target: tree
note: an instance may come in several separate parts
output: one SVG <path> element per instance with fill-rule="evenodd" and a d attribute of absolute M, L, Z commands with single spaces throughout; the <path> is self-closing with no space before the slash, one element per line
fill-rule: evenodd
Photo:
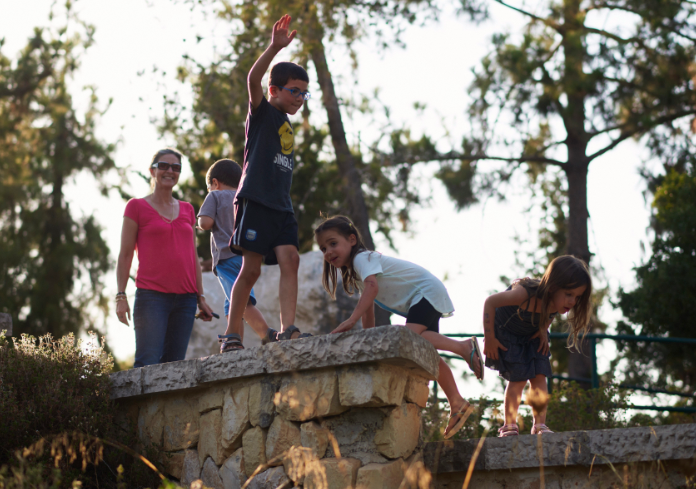
<path fill-rule="evenodd" d="M 78 68 L 80 55 L 92 42 L 93 28 L 85 25 L 81 34 L 73 34 L 66 27 L 53 31 L 38 28 L 15 62 L 0 53 L 0 236 L 0 310 L 13 315 L 17 332 L 35 335 L 50 333 L 55 337 L 96 327 L 96 319 L 88 310 L 95 306 L 105 312 L 107 304 L 103 294 L 102 276 L 110 267 L 108 246 L 101 235 L 101 228 L 93 217 L 75 218 L 65 200 L 65 185 L 83 170 L 94 176 L 103 193 L 108 191 L 101 178 L 115 167 L 111 154 L 115 146 L 97 140 L 93 132 L 100 113 L 94 91 L 86 114 L 77 114 L 68 87 L 69 79 Z"/>
<path fill-rule="evenodd" d="M 618 332 L 622 334 L 696 338 L 696 332 L 687 318 L 696 301 L 696 186 L 696 172 L 692 167 L 688 172 L 670 171 L 656 191 L 653 203 L 657 232 L 652 248 L 652 255 L 645 264 L 635 269 L 638 286 L 630 292 L 620 290 L 618 304 L 627 321 L 618 322 Z M 693 354 L 693 345 L 686 344 L 625 342 L 618 345 L 626 364 L 625 374 L 631 384 L 671 387 L 678 391 L 691 394 L 696 390 L 696 358 Z M 658 379 L 652 378 L 658 372 Z"/>

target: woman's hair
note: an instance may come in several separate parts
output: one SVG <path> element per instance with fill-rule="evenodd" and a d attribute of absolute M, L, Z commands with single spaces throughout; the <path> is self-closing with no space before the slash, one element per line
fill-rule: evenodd
<path fill-rule="evenodd" d="M 178 151 L 174 149 L 170 148 L 162 149 L 155 153 L 150 163 L 149 168 L 152 168 L 152 164 L 153 164 L 159 161 L 160 157 L 164 155 L 169 154 L 175 155 L 181 165 L 183 155 Z M 151 190 L 154 190 L 155 186 L 155 181 L 154 177 L 151 177 L 150 182 Z"/>
<path fill-rule="evenodd" d="M 513 284 L 522 286 L 529 292 L 529 298 L 519 306 L 518 313 L 526 304 L 528 308 L 530 298 L 534 297 L 541 302 L 541 308 L 539 320 L 539 329 L 543 328 L 548 323 L 549 317 L 548 308 L 554 294 L 560 289 L 574 289 L 582 286 L 586 287 L 585 291 L 569 312 L 567 321 L 569 328 L 568 347 L 578 346 L 578 336 L 582 331 L 583 337 L 589 329 L 591 310 L 592 282 L 588 266 L 581 260 L 570 255 L 564 255 L 554 259 L 549 265 L 541 279 L 527 278 L 520 279 Z"/>
<path fill-rule="evenodd" d="M 206 183 L 209 188 L 212 184 L 213 177 L 223 184 L 234 188 L 238 188 L 242 173 L 242 169 L 238 163 L 229 159 L 221 159 L 212 164 L 206 175 Z"/>
<path fill-rule="evenodd" d="M 353 234 L 356 238 L 356 244 L 352 246 L 350 255 L 348 265 L 341 267 L 341 273 L 344 291 L 349 295 L 353 295 L 357 289 L 358 277 L 352 265 L 354 257 L 361 251 L 367 251 L 359 231 L 348 217 L 339 215 L 324 220 L 315 230 L 315 238 L 324 231 L 333 230 L 347 239 Z M 335 296 L 338 281 L 337 276 L 337 268 L 329 262 L 324 261 L 322 280 L 322 284 L 333 300 Z"/>

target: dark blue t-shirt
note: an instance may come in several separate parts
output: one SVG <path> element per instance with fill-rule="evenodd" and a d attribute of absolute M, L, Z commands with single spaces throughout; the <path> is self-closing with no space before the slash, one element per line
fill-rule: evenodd
<path fill-rule="evenodd" d="M 245 198 L 276 210 L 293 213 L 290 190 L 294 165 L 294 131 L 286 114 L 273 107 L 264 97 L 254 113 L 250 102 L 246 125 L 246 137 L 243 172 L 237 192 L 237 199 Z"/>

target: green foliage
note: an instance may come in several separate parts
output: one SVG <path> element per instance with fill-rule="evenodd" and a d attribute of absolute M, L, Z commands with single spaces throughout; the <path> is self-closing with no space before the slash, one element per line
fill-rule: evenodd
<path fill-rule="evenodd" d="M 101 235 L 101 228 L 93 217 L 76 218 L 65 201 L 63 188 L 79 174 L 88 173 L 96 179 L 95 186 L 105 193 L 107 189 L 101 178 L 115 168 L 112 156 L 114 144 L 105 144 L 95 138 L 95 127 L 101 113 L 93 89 L 87 111 L 82 114 L 76 112 L 67 84 L 79 67 L 80 54 L 92 43 L 93 28 L 83 25 L 82 34 L 69 35 L 66 27 L 55 31 L 38 29 L 14 62 L 0 52 L 0 233 L 4 237 L 0 242 L 0 310 L 13 315 L 16 332 L 38 335 L 49 332 L 57 337 L 95 327 L 96 319 L 87 312 L 95 305 L 105 312 L 107 305 L 103 293 L 102 276 L 110 267 L 108 246 Z"/>
<path fill-rule="evenodd" d="M 696 332 L 688 320 L 688 315 L 696 303 L 696 196 L 696 170 L 684 174 L 672 169 L 657 188 L 653 204 L 657 233 L 652 249 L 652 255 L 645 264 L 635 269 L 638 287 L 629 292 L 620 289 L 618 304 L 627 320 L 619 323 L 618 331 L 623 334 L 696 338 Z M 681 392 L 693 393 L 696 388 L 696 358 L 693 345 L 686 344 L 625 342 L 618 345 L 626 364 L 626 376 L 630 383 L 670 387 Z"/>
<path fill-rule="evenodd" d="M 451 440 L 457 440 L 482 437 L 485 432 L 487 437 L 494 437 L 498 435 L 497 430 L 504 424 L 501 409 L 502 401 L 490 399 L 484 395 L 476 401 L 470 400 L 475 409 L 469 417 L 460 431 L 453 436 Z M 446 402 L 437 402 L 431 392 L 426 408 L 423 412 L 422 417 L 424 440 L 427 442 L 444 440 L 443 434 L 448 422 L 449 408 Z"/>
<path fill-rule="evenodd" d="M 626 427 L 625 415 L 628 404 L 627 400 L 628 392 L 619 390 L 616 386 L 609 384 L 596 389 L 584 389 L 574 382 L 563 382 L 558 389 L 554 390 L 550 395 L 547 410 L 547 425 L 555 432 L 568 431 L 608 429 Z"/>

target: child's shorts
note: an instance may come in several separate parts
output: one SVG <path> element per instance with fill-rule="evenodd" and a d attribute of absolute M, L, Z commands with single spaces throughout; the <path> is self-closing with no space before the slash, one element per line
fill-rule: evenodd
<path fill-rule="evenodd" d="M 233 252 L 242 255 L 242 249 L 264 255 L 264 264 L 273 265 L 278 263 L 274 248 L 283 245 L 292 245 L 299 249 L 298 226 L 294 213 L 275 210 L 253 201 L 246 199 L 237 199 L 235 203 L 235 229 L 229 244 L 230 248 Z"/>
<path fill-rule="evenodd" d="M 426 326 L 427 330 L 439 333 L 439 321 L 443 314 L 436 310 L 427 299 L 423 298 L 409 309 L 406 321 L 408 323 L 422 324 L 422 325 Z"/>
<path fill-rule="evenodd" d="M 232 288 L 240 272 L 243 260 L 242 256 L 233 256 L 219 261 L 215 268 L 215 271 L 218 279 L 223 289 L 225 296 L 224 311 L 226 317 L 229 313 L 229 308 Z M 253 287 L 250 294 L 250 300 L 252 305 L 256 305 L 256 300 Z"/>

